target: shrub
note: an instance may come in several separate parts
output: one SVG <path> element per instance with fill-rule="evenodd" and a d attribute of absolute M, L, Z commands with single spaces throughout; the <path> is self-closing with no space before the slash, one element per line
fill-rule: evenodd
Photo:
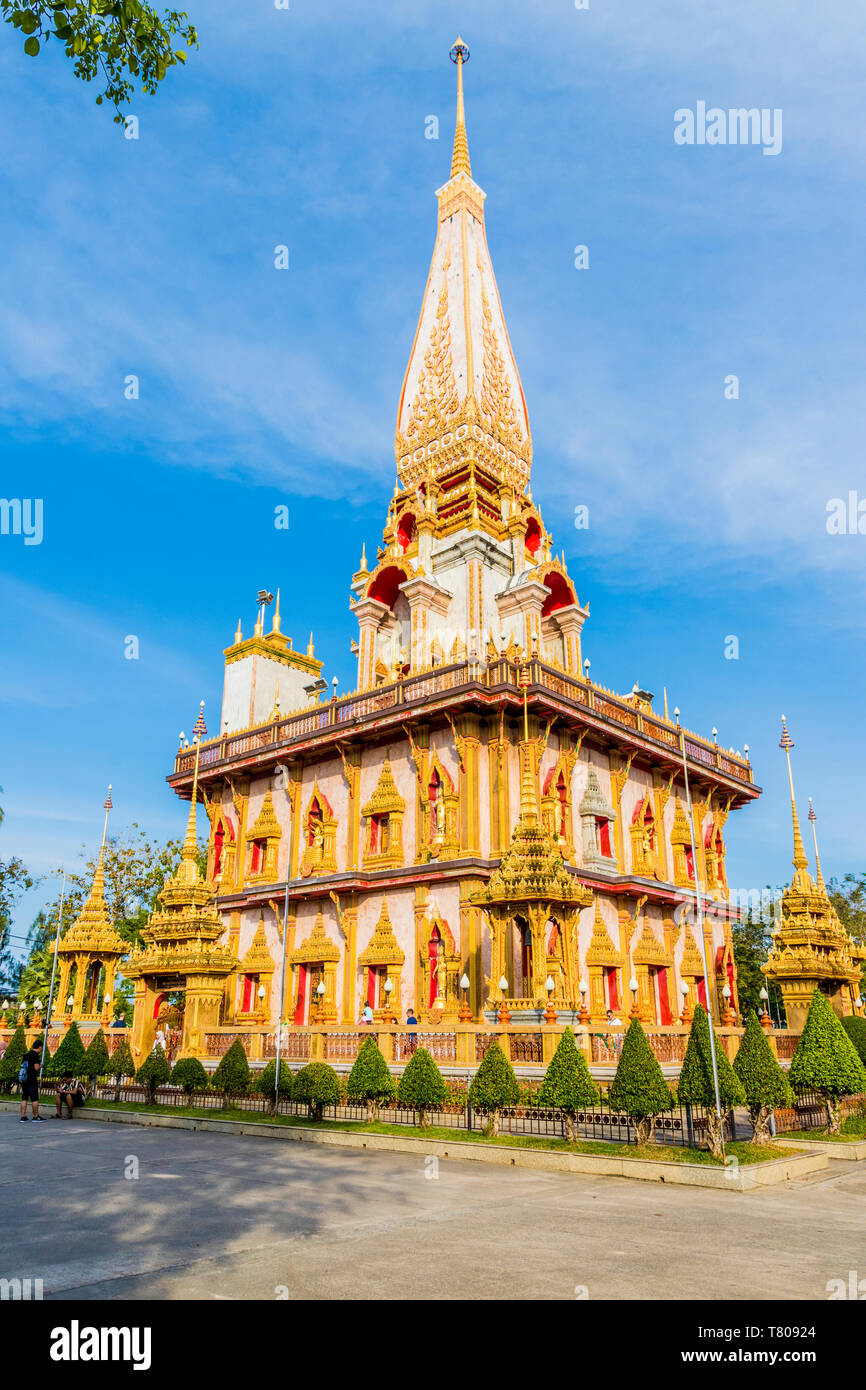
<path fill-rule="evenodd" d="M 866 1074 L 854 1045 L 825 996 L 817 988 L 813 995 L 804 1029 L 790 1066 L 789 1079 L 793 1086 L 811 1087 L 822 1097 L 827 1109 L 827 1132 L 839 1133 L 841 1120 L 839 1100 L 842 1096 L 861 1093 L 866 1087 Z"/>
<path fill-rule="evenodd" d="M 292 1089 L 292 1099 L 299 1103 L 307 1104 L 310 1118 L 321 1122 L 324 1105 L 338 1105 L 340 1098 L 340 1088 L 339 1077 L 332 1067 L 322 1062 L 312 1062 L 301 1069 L 294 1078 Z"/>
<path fill-rule="evenodd" d="M 0 1084 L 3 1090 L 9 1090 L 16 1081 L 22 1060 L 27 1050 L 25 1031 L 22 1026 L 18 1026 L 8 1044 L 0 1063 Z"/>
<path fill-rule="evenodd" d="M 744 1035 L 734 1062 L 733 1069 L 743 1088 L 753 1127 L 753 1144 L 768 1144 L 771 1138 L 769 1124 L 771 1111 L 774 1107 L 792 1105 L 793 1099 L 790 1084 L 772 1051 L 769 1041 L 755 1011 L 751 1011 L 746 1020 Z"/>
<path fill-rule="evenodd" d="M 53 1056 L 45 1068 L 50 1077 L 57 1078 L 67 1074 L 80 1079 L 88 1075 L 86 1056 L 77 1023 L 72 1022 Z"/>
<path fill-rule="evenodd" d="M 716 1107 L 710 1040 L 710 1023 L 706 1010 L 699 1003 L 695 1009 L 687 1047 L 678 1082 L 678 1095 L 680 1103 L 704 1105 L 706 1111 L 707 1127 L 707 1146 L 716 1157 L 721 1157 L 723 1145 L 723 1120 Z M 720 1103 L 723 1110 L 744 1102 L 745 1098 L 742 1087 L 713 1030 L 718 1078 Z"/>
<path fill-rule="evenodd" d="M 114 1077 L 116 1082 L 115 1086 L 114 1097 L 115 1102 L 119 1101 L 121 1080 L 125 1077 L 134 1077 L 136 1069 L 130 1048 L 128 1039 L 124 1037 L 120 1045 L 110 1054 L 106 1070 L 106 1075 Z"/>
<path fill-rule="evenodd" d="M 172 1069 L 170 1078 L 171 1084 L 181 1087 L 188 1096 L 194 1091 L 208 1089 L 208 1075 L 200 1060 L 191 1056 L 178 1059 Z"/>
<path fill-rule="evenodd" d="M 383 1100 L 393 1100 L 395 1093 L 395 1083 L 375 1039 L 372 1035 L 365 1039 L 349 1075 L 347 1085 L 347 1095 L 350 1100 L 361 1100 L 367 1103 L 367 1121 L 376 1121 L 380 1105 Z"/>
<path fill-rule="evenodd" d="M 502 1107 L 517 1104 L 520 1097 L 520 1089 L 512 1067 L 498 1041 L 494 1039 L 484 1056 L 470 1087 L 469 1094 L 470 1104 L 479 1112 L 490 1115 L 489 1130 L 495 1137 L 499 1132 L 499 1112 Z"/>
<path fill-rule="evenodd" d="M 855 1048 L 862 1063 L 866 1066 L 866 1018 L 850 1015 L 841 1019 L 842 1025 Z"/>
<path fill-rule="evenodd" d="M 569 1143 L 575 1140 L 574 1117 L 577 1110 L 598 1102 L 599 1091 L 592 1079 L 583 1055 L 576 1045 L 574 1033 L 570 1027 L 566 1027 L 547 1069 L 539 1093 L 532 1095 L 531 1103 L 558 1108 L 564 1112 L 565 1135 Z"/>
<path fill-rule="evenodd" d="M 246 1093 L 250 1090 L 251 1075 L 247 1056 L 240 1038 L 236 1038 L 221 1059 L 211 1079 L 214 1089 L 222 1091 L 226 1098 Z"/>
<path fill-rule="evenodd" d="M 276 1094 L 276 1059 L 271 1059 L 255 1079 L 255 1089 L 268 1098 L 269 1108 L 272 1112 L 275 1108 Z M 291 1096 L 293 1081 L 292 1073 L 287 1062 L 281 1058 L 280 1063 L 279 1098 L 287 1098 Z"/>
<path fill-rule="evenodd" d="M 655 1055 L 638 1018 L 633 1018 L 625 1036 L 615 1076 L 609 1091 L 609 1101 L 612 1106 L 625 1112 L 635 1122 L 637 1145 L 645 1145 L 651 1138 L 654 1116 L 671 1108 L 673 1101 L 672 1094 Z"/>
<path fill-rule="evenodd" d="M 157 1087 L 166 1083 L 170 1077 L 170 1067 L 164 1051 L 157 1043 L 136 1073 L 136 1080 L 147 1087 L 149 1100 L 153 1104 Z"/>
<path fill-rule="evenodd" d="M 94 1084 L 99 1077 L 107 1074 L 109 1058 L 107 1043 L 101 1027 L 93 1037 L 85 1053 L 84 1062 L 84 1075 Z"/>
<path fill-rule="evenodd" d="M 443 1105 L 447 1098 L 447 1090 L 445 1080 L 429 1052 L 424 1047 L 417 1047 L 401 1076 L 397 1088 L 397 1098 L 400 1104 L 416 1109 L 419 1127 L 426 1127 L 428 1109 Z"/>

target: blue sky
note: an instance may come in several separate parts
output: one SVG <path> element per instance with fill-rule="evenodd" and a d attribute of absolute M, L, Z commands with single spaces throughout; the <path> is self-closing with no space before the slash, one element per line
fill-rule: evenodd
<path fill-rule="evenodd" d="M 778 715 L 788 714 L 799 797 L 815 798 L 826 874 L 862 870 L 866 826 L 857 770 L 864 683 L 864 536 L 827 534 L 827 500 L 866 490 L 863 461 L 864 30 L 856 6 L 731 3 L 711 13 L 688 0 L 569 3 L 337 3 L 188 0 L 203 45 L 154 97 L 133 100 L 141 138 L 128 141 L 52 47 L 32 61 L 5 25 L 0 50 L 5 195 L 0 202 L 0 496 L 44 499 L 43 544 L 0 535 L 2 856 L 19 853 L 41 874 L 99 837 L 105 783 L 113 783 L 115 830 L 136 821 L 158 835 L 180 832 L 184 813 L 164 783 L 181 727 L 189 732 L 202 696 L 212 731 L 218 723 L 223 651 L 241 615 L 248 630 L 258 587 L 282 588 L 284 628 L 300 643 L 313 628 L 326 674 L 353 688 L 348 583 L 362 548 L 378 541 L 394 481 L 394 416 L 436 231 L 434 191 L 449 175 L 455 75 L 446 53 L 459 30 L 468 43 L 467 117 L 474 176 L 487 192 L 488 239 L 534 431 L 533 491 L 591 614 L 584 640 L 596 680 L 615 689 L 666 687 L 688 726 L 750 751 L 764 797 L 728 822 L 730 884 L 749 888 L 786 879 L 792 846 Z M 677 146 L 673 113 L 696 104 L 782 108 L 783 150 L 774 158 L 751 146 Z M 24 930 L 45 891 L 24 902 L 15 930 Z M 273 529 L 274 506 L 289 504 L 290 531 Z M 290 271 L 273 269 L 277 244 L 290 246 Z M 124 660 L 126 635 L 140 638 L 140 660 Z M 576 505 L 590 507 L 590 529 L 574 530 Z M 574 269 L 575 245 L 589 246 L 589 270 Z M 140 377 L 140 400 L 123 398 L 128 374 Z M 724 399 L 727 374 L 739 375 L 740 399 Z M 739 660 L 723 657 L 728 634 L 740 638 Z M 440 117 L 440 139 L 425 139 L 427 116 Z"/>

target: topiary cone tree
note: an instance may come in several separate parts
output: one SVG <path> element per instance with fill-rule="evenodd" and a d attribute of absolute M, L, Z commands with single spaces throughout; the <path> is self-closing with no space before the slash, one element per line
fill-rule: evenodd
<path fill-rule="evenodd" d="M 111 1053 L 106 1071 L 107 1075 L 112 1076 L 115 1080 L 114 1100 L 119 1102 L 120 1094 L 120 1085 L 124 1077 L 134 1077 L 136 1069 L 128 1041 L 125 1037 L 118 1047 Z"/>
<path fill-rule="evenodd" d="M 85 1049 L 83 1045 L 77 1023 L 72 1022 L 46 1068 L 50 1077 L 58 1078 L 68 1074 L 79 1079 L 88 1075 Z"/>
<path fill-rule="evenodd" d="M 751 1011 L 746 1020 L 744 1035 L 734 1062 L 733 1069 L 743 1088 L 753 1128 L 753 1143 L 761 1146 L 770 1142 L 770 1118 L 773 1108 L 793 1104 L 793 1097 L 789 1081 L 774 1055 L 768 1039 L 755 1012 Z"/>
<path fill-rule="evenodd" d="M 18 1072 L 27 1049 L 25 1031 L 23 1026 L 18 1026 L 13 1034 L 0 1061 L 0 1082 L 3 1090 L 9 1090 L 17 1079 Z"/>
<path fill-rule="evenodd" d="M 576 1138 L 574 1119 L 577 1111 L 598 1102 L 599 1092 L 591 1076 L 583 1055 L 576 1045 L 574 1033 L 570 1027 L 566 1027 L 546 1071 L 537 1099 L 537 1104 L 558 1108 L 563 1112 L 563 1123 L 567 1142 L 572 1143 Z"/>
<path fill-rule="evenodd" d="M 488 1130 L 494 1136 L 498 1135 L 500 1111 L 502 1107 L 517 1104 L 521 1095 L 515 1074 L 498 1041 L 494 1039 L 487 1050 L 469 1089 L 469 1102 L 477 1111 L 490 1116 Z"/>
<path fill-rule="evenodd" d="M 90 1082 L 92 1091 L 98 1078 L 107 1074 L 109 1059 L 108 1045 L 101 1027 L 93 1037 L 85 1053 L 84 1061 L 85 1073 Z"/>
<path fill-rule="evenodd" d="M 172 1085 L 180 1086 L 188 1097 L 194 1091 L 202 1091 L 208 1088 L 208 1075 L 200 1060 L 192 1057 L 179 1058 L 172 1068 L 170 1079 Z"/>
<path fill-rule="evenodd" d="M 153 1105 L 157 1087 L 168 1082 L 170 1078 L 171 1069 L 162 1046 L 156 1044 L 137 1072 L 136 1079 L 139 1083 L 147 1087 L 149 1101 Z"/>
<path fill-rule="evenodd" d="M 224 1105 L 229 1106 L 231 1097 L 247 1093 L 250 1087 L 251 1075 L 247 1055 L 240 1038 L 236 1038 L 221 1059 L 212 1077 L 213 1088 L 224 1092 Z"/>
<path fill-rule="evenodd" d="M 866 1090 L 866 1073 L 852 1041 L 825 996 L 817 989 L 813 996 L 801 1037 L 790 1066 L 789 1079 L 794 1087 L 811 1087 L 822 1097 L 827 1109 L 827 1133 L 839 1133 L 841 1125 L 841 1096 L 857 1094 Z"/>
<path fill-rule="evenodd" d="M 277 1096 L 276 1075 L 276 1059 L 270 1059 L 257 1078 L 256 1089 L 267 1098 L 269 1113 L 275 1113 Z M 293 1082 L 293 1076 L 288 1063 L 282 1058 L 280 1064 L 279 1097 L 285 1099 L 291 1097 Z"/>
<path fill-rule="evenodd" d="M 862 1063 L 866 1066 L 866 1018 L 854 1015 L 848 1015 L 841 1019 L 842 1025 L 853 1044 Z"/>
<path fill-rule="evenodd" d="M 418 1047 L 400 1077 L 397 1089 L 397 1099 L 400 1104 L 413 1108 L 417 1113 L 419 1127 L 426 1127 L 428 1110 L 442 1105 L 448 1096 L 445 1081 L 430 1053 L 422 1047 Z"/>
<path fill-rule="evenodd" d="M 296 1074 L 292 1088 L 292 1099 L 298 1103 L 307 1104 L 310 1118 L 318 1123 L 322 1120 L 324 1105 L 338 1105 L 340 1100 L 340 1084 L 338 1075 L 334 1069 L 324 1062 L 314 1062 L 308 1064 Z"/>
<path fill-rule="evenodd" d="M 626 1113 L 635 1126 L 637 1145 L 642 1147 L 651 1140 L 654 1116 L 671 1108 L 673 1102 L 671 1090 L 638 1018 L 634 1018 L 630 1024 L 625 1037 L 614 1080 L 608 1093 L 610 1104 Z"/>
<path fill-rule="evenodd" d="M 379 1114 L 379 1109 L 383 1100 L 393 1100 L 395 1095 L 395 1083 L 373 1035 L 367 1037 L 358 1054 L 347 1081 L 347 1095 L 349 1099 L 366 1102 L 368 1122 L 377 1121 Z"/>
<path fill-rule="evenodd" d="M 679 1103 L 705 1106 L 707 1147 L 714 1156 L 720 1158 L 723 1154 L 723 1115 L 717 1110 L 710 1044 L 710 1023 L 705 1008 L 699 1004 L 695 1008 L 688 1044 L 677 1087 Z M 722 1111 L 745 1102 L 744 1092 L 718 1039 L 713 1031 L 719 1087 L 719 1095 Z"/>

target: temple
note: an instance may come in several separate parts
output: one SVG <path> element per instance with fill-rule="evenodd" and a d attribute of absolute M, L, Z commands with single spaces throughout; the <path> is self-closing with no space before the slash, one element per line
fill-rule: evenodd
<path fill-rule="evenodd" d="M 186 855 L 126 973 L 137 980 L 137 1051 L 151 1045 L 160 993 L 175 987 L 196 999 L 196 1023 L 183 1022 L 186 1048 L 203 1051 L 209 1029 L 259 1024 L 354 1025 L 367 1002 L 380 1022 L 404 1020 L 411 1009 L 426 1028 L 497 1019 L 572 1021 L 638 1015 L 649 1024 L 674 1025 L 707 999 L 737 1002 L 730 924 L 724 907 L 705 918 L 703 942 L 689 911 L 697 890 L 720 906 L 727 902 L 724 832 L 727 816 L 758 796 L 748 758 L 686 730 L 638 686 L 621 696 L 594 683 L 582 647 L 590 610 L 532 499 L 529 415 L 487 245 L 485 194 L 472 175 L 462 84 L 469 49 L 459 39 L 451 53 L 457 76 L 457 117 L 450 176 L 438 191 L 433 255 L 397 406 L 396 481 L 380 542 L 351 578 L 358 689 L 328 701 L 312 641 L 301 651 L 281 629 L 286 617 L 264 592 L 251 637 L 238 628 L 226 652 L 220 736 L 181 746 L 169 782 L 182 798 L 203 802 L 209 829 L 206 874 Z M 290 618 L 309 627 L 308 599 L 296 593 Z M 684 765 L 688 770 L 696 835 L 689 824 Z M 277 988 L 285 935 L 285 997 Z"/>

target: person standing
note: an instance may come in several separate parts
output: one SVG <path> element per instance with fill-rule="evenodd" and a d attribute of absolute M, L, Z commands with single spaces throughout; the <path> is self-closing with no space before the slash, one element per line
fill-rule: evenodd
<path fill-rule="evenodd" d="M 21 1088 L 20 1122 L 29 1122 L 26 1112 L 28 1100 L 31 1105 L 32 1117 L 34 1121 L 43 1122 L 43 1118 L 39 1113 L 39 1075 L 41 1068 L 41 1053 L 34 1044 L 23 1058 L 19 1072 L 19 1079 Z"/>

